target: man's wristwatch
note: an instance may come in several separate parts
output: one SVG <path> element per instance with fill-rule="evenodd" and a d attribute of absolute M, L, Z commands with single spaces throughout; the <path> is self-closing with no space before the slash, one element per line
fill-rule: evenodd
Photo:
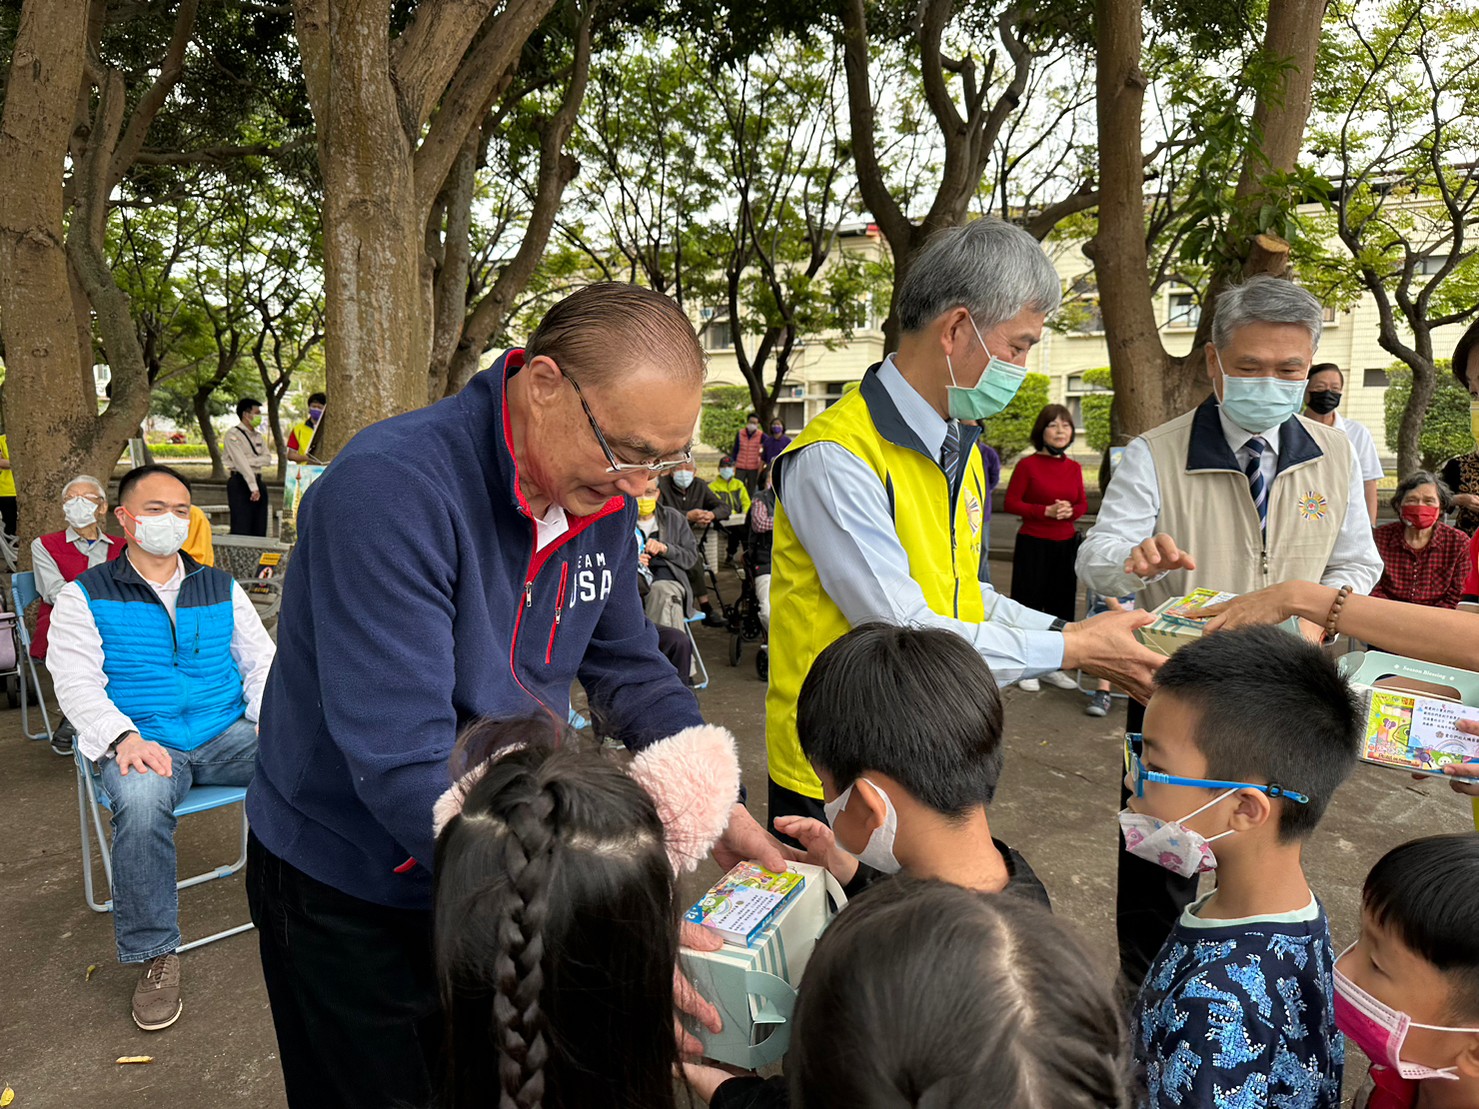
<path fill-rule="evenodd" d="M 119 734 L 109 745 L 98 761 L 99 763 L 107 761 L 116 757 L 117 749 L 121 743 L 134 733 L 132 730 Z"/>
<path fill-rule="evenodd" d="M 1048 630 L 1052 632 L 1062 632 L 1067 626 L 1068 622 L 1061 618 L 1055 618 L 1049 626 Z"/>

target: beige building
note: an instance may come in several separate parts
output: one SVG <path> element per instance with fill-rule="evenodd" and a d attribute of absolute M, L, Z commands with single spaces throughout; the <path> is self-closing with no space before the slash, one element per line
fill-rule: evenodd
<path fill-rule="evenodd" d="M 884 354 L 882 326 L 886 303 L 868 304 L 864 323 L 845 342 L 840 335 L 822 336 L 800 343 L 780 403 L 780 412 L 792 434 L 839 397 L 847 383 L 855 381 Z M 1347 382 L 1340 413 L 1367 426 L 1389 471 L 1395 464 L 1394 453 L 1386 448 L 1383 409 L 1387 368 L 1396 360 L 1378 344 L 1378 315 L 1374 300 L 1366 296 L 1350 311 L 1329 310 L 1316 360 L 1334 362 L 1346 372 Z M 1080 310 L 1081 326 L 1065 333 L 1049 328 L 1028 358 L 1027 370 L 1048 375 L 1051 399 L 1068 406 L 1082 429 L 1080 400 L 1089 390 L 1083 382 L 1084 371 L 1108 365 L 1107 347 L 1092 310 Z M 1200 313 L 1191 290 L 1170 288 L 1157 293 L 1156 313 L 1164 332 L 1164 345 L 1175 354 L 1189 350 Z M 711 383 L 744 384 L 732 351 L 727 318 L 719 311 L 704 310 L 698 322 L 709 357 Z M 1048 244 L 1066 289 L 1093 271 L 1076 243 Z M 845 229 L 840 245 L 842 250 L 881 252 L 887 248 L 875 227 L 861 226 Z M 1435 352 L 1445 358 L 1462 333 L 1462 326 L 1454 326 L 1435 333 Z"/>

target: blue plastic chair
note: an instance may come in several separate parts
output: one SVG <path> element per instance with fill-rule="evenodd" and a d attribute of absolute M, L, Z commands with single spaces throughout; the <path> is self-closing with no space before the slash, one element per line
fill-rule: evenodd
<path fill-rule="evenodd" d="M 17 661 L 16 672 L 20 690 L 23 731 L 30 740 L 51 740 L 53 731 L 38 678 L 34 658 L 30 655 L 31 639 L 25 620 L 26 608 L 40 600 L 36 587 L 34 572 L 14 573 L 11 582 L 11 591 L 20 646 L 20 657 Z M 29 670 L 31 688 L 36 690 L 44 731 L 32 734 L 30 722 L 29 689 L 25 676 L 21 671 L 22 659 Z"/>
<path fill-rule="evenodd" d="M 94 831 L 109 890 L 112 882 L 111 853 L 108 836 L 103 828 L 102 811 L 111 809 L 97 771 L 80 753 L 73 751 L 76 765 L 85 898 L 89 908 L 102 914 L 113 910 L 113 899 L 99 902 L 95 891 L 92 840 Z M 217 867 L 177 882 L 177 891 L 211 880 L 229 877 L 240 871 L 246 862 L 248 827 L 244 803 L 247 787 L 207 786 L 192 786 L 173 813 L 178 818 L 234 804 L 242 804 L 239 858 L 233 863 Z M 248 922 L 181 945 L 177 950 L 182 952 L 252 929 L 254 925 Z"/>

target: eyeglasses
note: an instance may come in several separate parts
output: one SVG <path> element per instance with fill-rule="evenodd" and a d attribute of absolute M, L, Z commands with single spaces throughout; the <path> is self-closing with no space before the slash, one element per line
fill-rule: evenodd
<path fill-rule="evenodd" d="M 1297 804 L 1306 804 L 1310 801 L 1307 795 L 1282 787 L 1276 783 L 1265 785 L 1252 783 L 1183 777 L 1145 770 L 1142 759 L 1143 745 L 1143 733 L 1126 732 L 1125 736 L 1124 759 L 1125 771 L 1130 780 L 1136 797 L 1144 798 L 1144 782 L 1220 790 L 1239 789 L 1253 789 L 1265 793 L 1270 797 L 1284 797 Z"/>
<path fill-rule="evenodd" d="M 607 473 L 620 474 L 638 472 L 662 474 L 690 464 L 693 460 L 691 450 L 685 449 L 678 458 L 635 463 L 625 463 L 618 460 L 609 446 L 603 432 L 577 382 L 560 367 L 556 365 L 557 370 L 575 391 L 597 441 L 609 464 Z"/>

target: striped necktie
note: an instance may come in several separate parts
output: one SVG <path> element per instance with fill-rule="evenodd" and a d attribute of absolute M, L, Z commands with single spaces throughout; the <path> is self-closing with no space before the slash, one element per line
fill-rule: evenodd
<path fill-rule="evenodd" d="M 960 461 L 960 443 L 959 424 L 954 420 L 948 420 L 945 438 L 940 451 L 940 464 L 953 493 L 957 481 Z"/>
<path fill-rule="evenodd" d="M 1249 459 L 1245 468 L 1245 473 L 1248 479 L 1251 497 L 1258 513 L 1261 530 L 1266 529 L 1267 503 L 1268 493 L 1261 469 L 1261 458 L 1268 444 L 1260 437 L 1254 436 L 1244 444 L 1249 453 Z"/>

